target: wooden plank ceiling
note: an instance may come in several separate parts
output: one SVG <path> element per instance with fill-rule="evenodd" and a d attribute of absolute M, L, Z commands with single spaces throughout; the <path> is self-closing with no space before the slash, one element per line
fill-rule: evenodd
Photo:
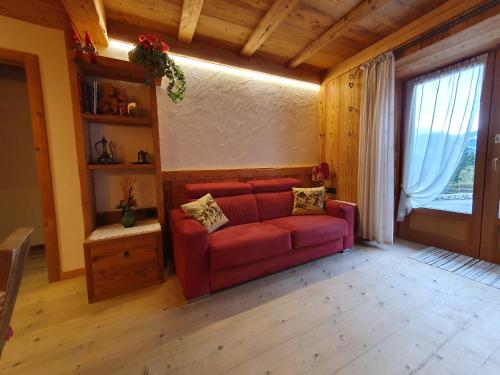
<path fill-rule="evenodd" d="M 141 1 L 129 0 L 0 0 L 0 14 L 50 26 L 61 28 L 65 26 L 65 17 L 72 20 L 82 34 L 87 28 L 96 40 L 105 44 L 107 37 L 133 41 L 139 32 L 160 34 L 171 44 L 173 52 L 178 51 L 198 57 L 213 56 L 220 52 L 224 59 L 241 66 L 280 66 L 278 70 L 303 72 L 305 79 L 318 81 L 320 76 L 371 46 L 446 3 L 457 4 L 472 3 L 477 6 L 482 1 L 448 0 L 148 0 Z"/>
<path fill-rule="evenodd" d="M 365 6 L 363 10 L 367 10 L 321 48 L 305 58 L 303 64 L 315 70 L 324 70 L 344 60 L 443 3 L 444 0 L 316 0 L 304 0 L 300 1 L 284 0 L 204 0 L 194 36 L 194 40 L 204 41 L 237 52 L 246 51 L 245 47 L 256 29 L 262 43 L 251 43 L 247 50 L 257 49 L 252 54 L 283 64 L 287 64 L 318 39 L 345 16 L 348 12 L 366 3 L 377 3 L 375 9 Z M 154 31 L 162 31 L 174 36 L 178 34 L 183 6 L 183 0 L 167 0 L 138 2 L 133 0 L 104 0 L 108 19 L 121 23 L 126 23 Z M 265 30 L 271 30 L 270 34 L 265 36 Z M 113 32 L 108 30 L 112 38 Z"/>

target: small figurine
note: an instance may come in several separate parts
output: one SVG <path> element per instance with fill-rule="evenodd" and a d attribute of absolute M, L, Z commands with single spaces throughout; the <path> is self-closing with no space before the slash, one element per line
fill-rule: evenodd
<path fill-rule="evenodd" d="M 95 148 L 97 152 L 99 155 L 97 159 L 97 163 L 101 163 L 105 164 L 110 163 L 115 163 L 112 147 L 112 141 L 108 142 L 104 136 L 103 136 L 101 140 L 95 143 Z M 109 151 L 108 148 L 108 144 L 109 146 Z M 99 148 L 98 146 L 100 146 L 100 150 Z"/>
<path fill-rule="evenodd" d="M 130 102 L 129 104 L 128 102 L 127 111 L 129 116 L 136 116 L 137 114 L 137 106 L 135 102 Z"/>
<path fill-rule="evenodd" d="M 115 90 L 113 86 L 109 84 L 105 83 L 105 84 L 100 85 L 99 106 L 99 113 L 104 114 L 118 114 L 119 112 L 118 101 L 115 94 Z"/>
<path fill-rule="evenodd" d="M 85 37 L 85 46 L 84 51 L 91 57 L 91 61 L 94 62 L 96 61 L 97 52 L 95 47 L 92 42 L 91 38 L 88 32 L 86 32 Z"/>
<path fill-rule="evenodd" d="M 145 164 L 149 164 L 150 162 L 150 156 L 148 152 L 141 150 L 138 153 L 138 163 Z"/>
<path fill-rule="evenodd" d="M 128 95 L 126 89 L 124 89 L 120 88 L 116 90 L 117 92 L 117 96 L 118 102 L 123 103 L 127 103 L 128 101 Z"/>
<path fill-rule="evenodd" d="M 73 43 L 73 49 L 75 52 L 75 56 L 76 60 L 80 60 L 83 58 L 83 54 L 84 50 L 82 45 L 81 40 L 78 34 L 74 28 L 73 26 L 71 30 L 71 35 Z"/>

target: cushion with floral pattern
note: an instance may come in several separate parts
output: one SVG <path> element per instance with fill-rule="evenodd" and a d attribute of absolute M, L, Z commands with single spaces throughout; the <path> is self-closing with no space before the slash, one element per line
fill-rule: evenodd
<path fill-rule="evenodd" d="M 211 233 L 228 222 L 229 221 L 215 201 L 211 194 L 207 194 L 195 201 L 182 205 L 181 208 L 187 215 L 201 223 L 205 227 L 206 227 L 209 233 Z"/>
<path fill-rule="evenodd" d="M 294 202 L 292 214 L 293 215 L 324 214 L 325 214 L 324 207 L 324 203 L 325 187 L 318 187 L 316 188 L 293 188 Z"/>

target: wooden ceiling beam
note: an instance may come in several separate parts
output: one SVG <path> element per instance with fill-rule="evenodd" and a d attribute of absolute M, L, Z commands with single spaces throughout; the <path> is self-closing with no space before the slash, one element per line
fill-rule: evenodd
<path fill-rule="evenodd" d="M 445 24 L 462 15 L 471 11 L 476 8 L 497 0 L 492 0 L 488 1 L 482 0 L 448 0 L 447 2 L 429 12 L 412 22 L 363 50 L 341 63 L 329 69 L 323 81 L 327 81 L 352 70 L 366 62 L 384 53 L 397 48 L 436 28 Z"/>
<path fill-rule="evenodd" d="M 351 10 L 322 35 L 288 62 L 288 67 L 293 68 L 297 67 L 310 57 L 317 53 L 331 43 L 335 39 L 349 30 L 351 26 L 362 20 L 370 14 L 391 1 L 392 0 L 366 0 Z"/>
<path fill-rule="evenodd" d="M 182 8 L 181 19 L 179 27 L 178 37 L 179 41 L 186 43 L 191 43 L 200 17 L 202 8 L 203 6 L 204 0 L 183 0 L 183 4 Z"/>
<path fill-rule="evenodd" d="M 85 32 L 88 32 L 93 42 L 99 44 L 107 46 L 108 44 L 108 40 L 104 6 L 102 0 L 61 0 L 76 30 L 84 41 Z"/>
<path fill-rule="evenodd" d="M 108 29 L 110 37 L 115 39 L 133 43 L 136 41 L 136 37 L 141 33 L 152 33 L 163 39 L 169 44 L 171 52 L 181 55 L 221 64 L 270 74 L 317 84 L 321 82 L 321 76 L 318 70 L 307 68 L 289 69 L 284 65 L 259 56 L 255 56 L 250 59 L 240 56 L 238 52 L 216 46 L 205 41 L 195 40 L 188 44 L 180 42 L 167 33 L 153 29 L 147 29 L 111 19 L 108 19 Z"/>
<path fill-rule="evenodd" d="M 453 63 L 459 60 L 477 55 L 493 49 L 500 45 L 500 3 L 486 11 L 471 17 L 419 42 L 396 53 L 396 78 L 406 80 L 427 72 Z"/>
<path fill-rule="evenodd" d="M 240 52 L 241 55 L 248 57 L 254 54 L 257 49 L 266 41 L 279 25 L 295 8 L 298 4 L 300 0 L 275 0 L 271 7 L 259 23 Z"/>

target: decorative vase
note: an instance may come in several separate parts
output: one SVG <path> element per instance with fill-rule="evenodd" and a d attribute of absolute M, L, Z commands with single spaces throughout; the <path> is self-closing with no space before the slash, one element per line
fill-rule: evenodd
<path fill-rule="evenodd" d="M 125 228 L 132 227 L 136 224 L 136 219 L 130 207 L 128 206 L 124 206 L 122 214 L 121 223 Z"/>

